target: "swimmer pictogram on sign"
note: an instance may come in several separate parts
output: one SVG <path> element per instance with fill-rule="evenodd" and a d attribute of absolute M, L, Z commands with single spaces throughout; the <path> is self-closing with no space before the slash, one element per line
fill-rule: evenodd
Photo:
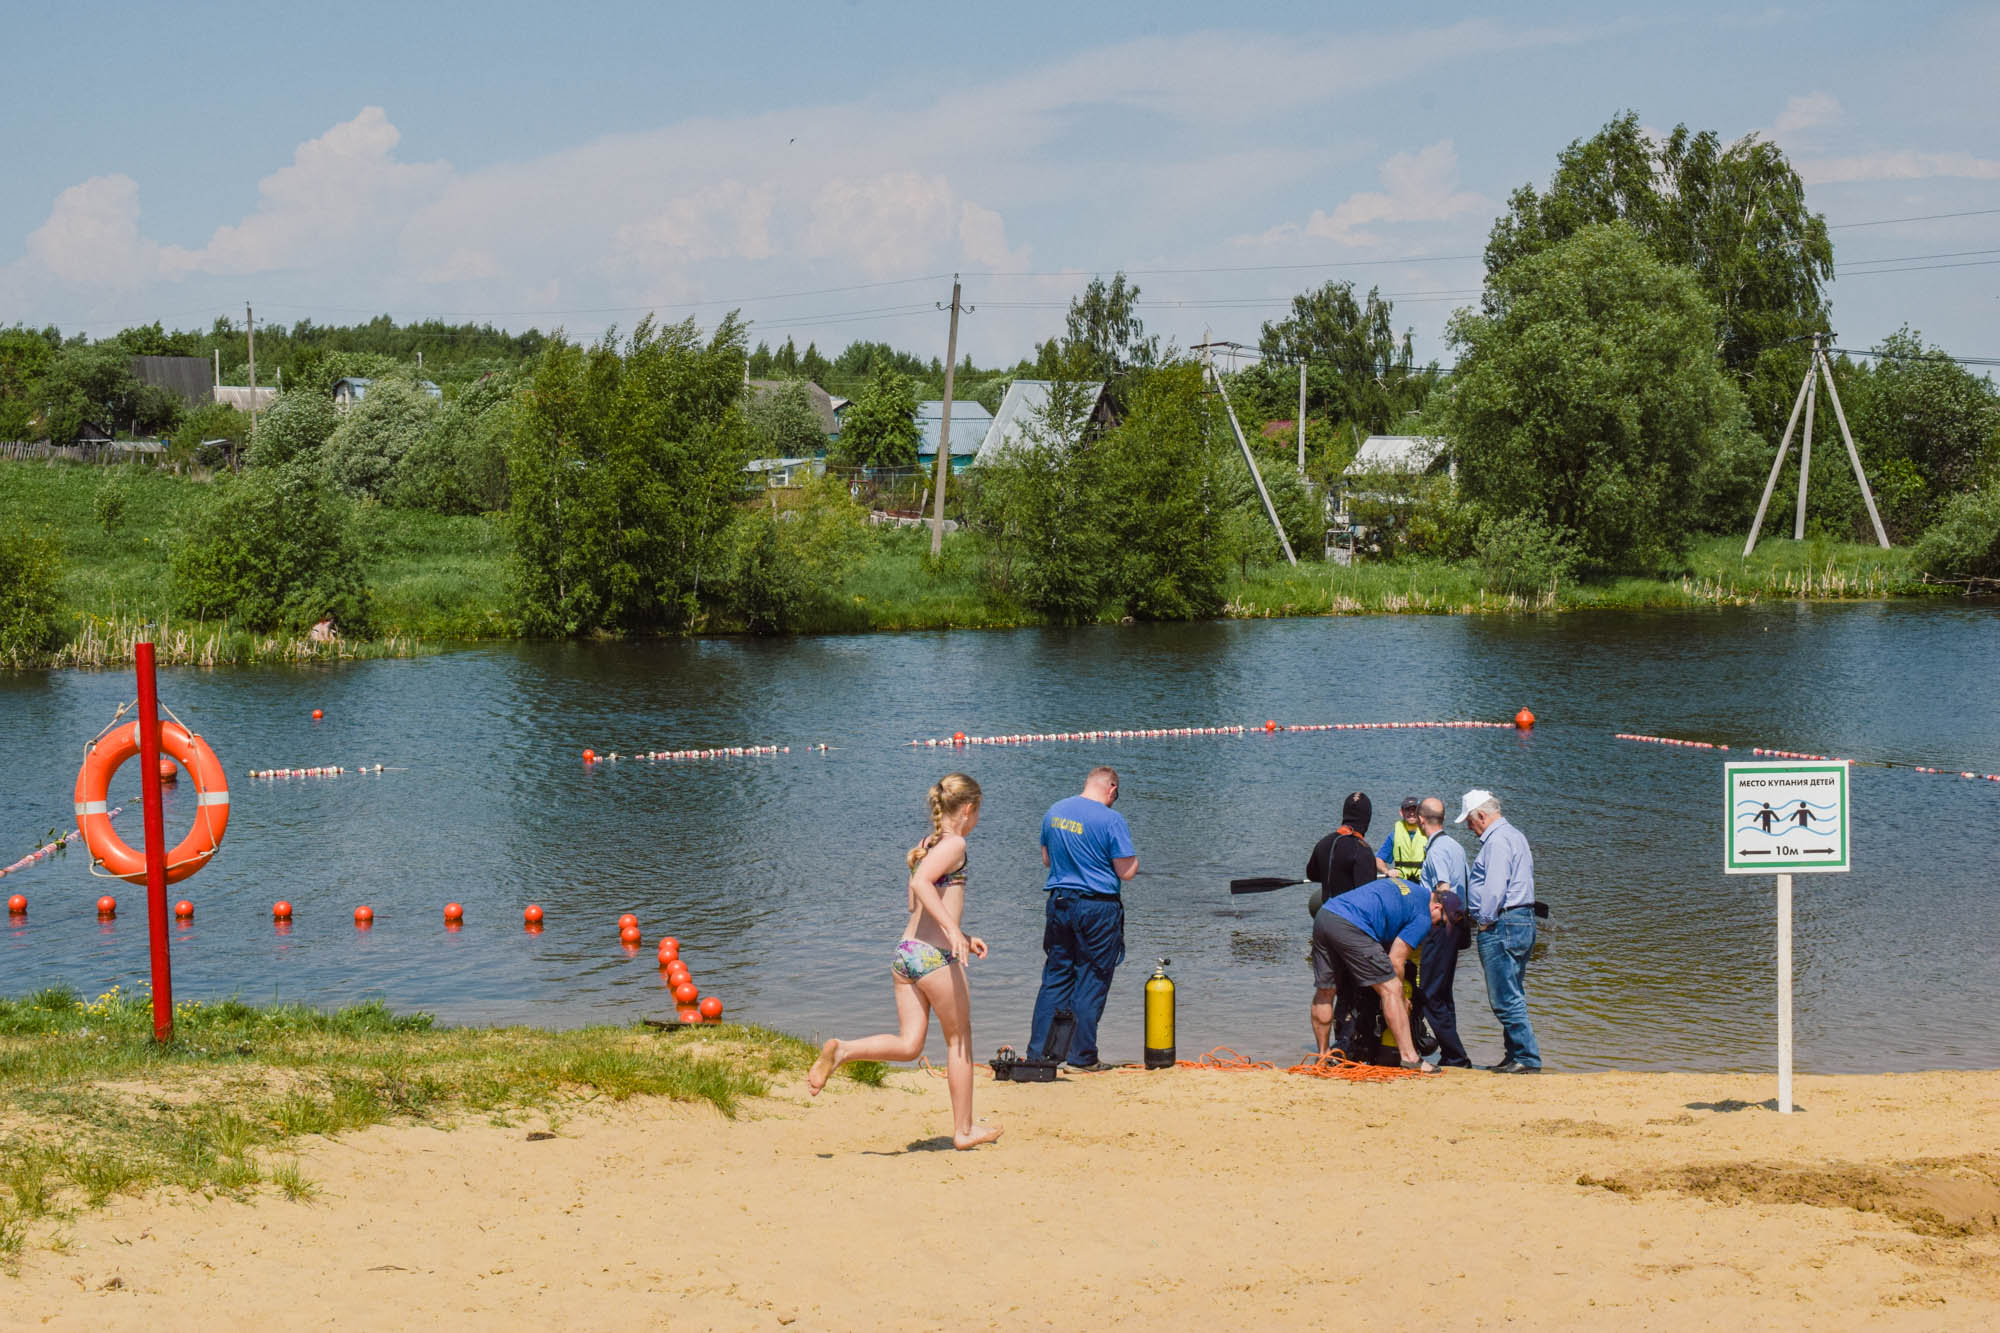
<path fill-rule="evenodd" d="M 1728 808 L 1725 871 L 1734 874 L 1779 874 L 1810 871 L 1846 871 L 1849 867 L 1849 841 L 1847 825 L 1848 764 L 1837 760 L 1814 764 L 1734 763 L 1725 765 Z"/>

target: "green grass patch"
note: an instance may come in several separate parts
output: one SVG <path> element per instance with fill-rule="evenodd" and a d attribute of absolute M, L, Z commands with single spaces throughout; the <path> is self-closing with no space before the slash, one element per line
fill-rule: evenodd
<path fill-rule="evenodd" d="M 526 1111 L 554 1118 L 589 1100 L 648 1096 L 709 1105 L 733 1117 L 748 1099 L 767 1094 L 775 1078 L 802 1076 L 817 1050 L 796 1038 L 758 1027 L 726 1024 L 668 1033 L 640 1026 L 565 1030 L 441 1028 L 422 1013 L 395 1013 L 377 1001 L 333 1012 L 291 1005 L 256 1007 L 234 1000 L 176 1005 L 174 1043 L 153 1042 L 150 998 L 116 989 L 88 1002 L 58 987 L 0 1004 L 0 1256 L 17 1253 L 25 1237 L 116 1196 L 164 1186 L 213 1195 L 241 1195 L 265 1184 L 302 1201 L 318 1189 L 300 1173 L 295 1142 L 306 1135 L 331 1136 L 390 1122 L 450 1125 L 480 1115 L 498 1124 Z M 879 1086 L 881 1070 L 850 1067 L 851 1077 Z"/>

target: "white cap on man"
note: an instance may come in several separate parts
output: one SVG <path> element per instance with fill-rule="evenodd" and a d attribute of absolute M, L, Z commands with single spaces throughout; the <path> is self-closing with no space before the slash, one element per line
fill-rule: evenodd
<path fill-rule="evenodd" d="M 1455 823 L 1464 824 L 1471 813 L 1488 803 L 1498 799 L 1490 791 L 1483 789 L 1473 789 L 1463 793 L 1461 813 L 1455 819 Z"/>

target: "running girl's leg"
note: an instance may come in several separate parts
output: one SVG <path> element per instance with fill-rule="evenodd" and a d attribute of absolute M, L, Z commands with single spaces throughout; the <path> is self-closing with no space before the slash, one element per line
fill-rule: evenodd
<path fill-rule="evenodd" d="M 926 976 L 916 985 L 936 1013 L 947 1044 L 947 1080 L 953 1114 L 955 1147 L 964 1150 L 998 1139 L 1001 1127 L 979 1124 L 973 1120 L 973 1067 L 970 1030 L 970 1001 L 963 963 L 956 963 Z"/>
<path fill-rule="evenodd" d="M 823 1044 L 820 1055 L 808 1072 L 808 1093 L 816 1096 L 839 1065 L 852 1060 L 903 1061 L 915 1060 L 921 1055 L 928 1027 L 930 1003 L 918 986 L 898 976 L 893 981 L 899 1028 L 898 1033 L 877 1035 L 846 1042 L 831 1037 Z"/>

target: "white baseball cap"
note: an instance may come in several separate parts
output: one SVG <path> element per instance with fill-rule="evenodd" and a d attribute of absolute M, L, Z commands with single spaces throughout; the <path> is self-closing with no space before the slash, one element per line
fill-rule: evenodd
<path fill-rule="evenodd" d="M 1464 824 L 1471 813 L 1486 803 L 1498 799 L 1490 791 L 1483 789 L 1471 789 L 1462 795 L 1462 808 L 1454 823 Z"/>

